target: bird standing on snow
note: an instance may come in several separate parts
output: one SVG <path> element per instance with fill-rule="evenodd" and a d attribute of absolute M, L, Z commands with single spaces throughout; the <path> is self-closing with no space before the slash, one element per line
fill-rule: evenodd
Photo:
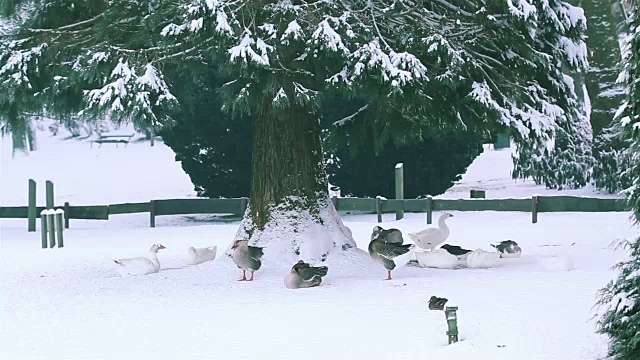
<path fill-rule="evenodd" d="M 157 255 L 158 250 L 166 248 L 161 244 L 153 244 L 150 249 L 150 258 L 144 257 L 138 257 L 134 258 L 113 260 L 117 265 L 117 272 L 122 276 L 131 275 L 144 275 L 158 272 L 160 268 L 160 264 Z"/>
<path fill-rule="evenodd" d="M 209 261 L 214 260 L 216 256 L 217 252 L 217 246 L 210 246 L 212 247 L 200 248 L 188 247 L 187 253 L 188 263 L 192 265 L 198 264 Z"/>
<path fill-rule="evenodd" d="M 232 257 L 234 262 L 239 268 L 243 270 L 243 278 L 238 281 L 252 281 L 253 279 L 254 271 L 258 271 L 261 266 L 261 262 L 260 258 L 264 255 L 263 248 L 257 247 L 249 246 L 247 240 L 236 240 L 231 248 L 234 250 Z M 251 279 L 246 278 L 246 271 L 251 271 Z"/>
<path fill-rule="evenodd" d="M 422 249 L 429 250 L 433 250 L 447 239 L 450 233 L 449 229 L 445 222 L 449 218 L 453 217 L 453 215 L 449 213 L 443 213 L 440 217 L 438 221 L 438 228 L 428 228 L 415 233 L 409 233 L 408 235 L 417 246 Z"/>
<path fill-rule="evenodd" d="M 379 226 L 375 226 L 373 229 L 370 240 L 373 240 L 377 238 L 383 240 L 387 242 L 398 243 L 403 244 L 403 239 L 402 234 L 400 230 L 394 228 L 390 229 L 384 229 Z"/>
<path fill-rule="evenodd" d="M 403 240 L 400 231 L 396 229 L 385 230 L 378 226 L 375 226 L 371 237 L 372 239 L 368 247 L 369 254 L 374 261 L 381 263 L 388 271 L 388 276 L 386 280 L 392 280 L 391 271 L 396 268 L 397 265 L 404 265 L 408 262 L 411 255 L 410 251 L 414 249 L 415 245 L 403 245 Z"/>
<path fill-rule="evenodd" d="M 311 265 L 301 260 L 293 266 L 291 271 L 285 279 L 285 287 L 290 289 L 314 287 L 320 285 L 322 281 L 322 277 L 326 275 L 328 271 L 328 267 L 324 266 L 320 267 L 312 267 Z"/>

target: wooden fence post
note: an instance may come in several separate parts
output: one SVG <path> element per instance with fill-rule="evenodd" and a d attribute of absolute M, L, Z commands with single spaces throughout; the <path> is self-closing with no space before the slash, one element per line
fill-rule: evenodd
<path fill-rule="evenodd" d="M 377 222 L 380 223 L 382 222 L 382 200 L 380 196 L 377 196 L 376 199 L 376 208 L 377 218 Z"/>
<path fill-rule="evenodd" d="M 65 212 L 61 209 L 57 209 L 59 210 L 55 210 L 55 234 L 57 238 L 58 242 L 58 248 L 60 248 L 64 246 L 63 237 L 63 218 L 65 218 Z"/>
<path fill-rule="evenodd" d="M 537 223 L 538 219 L 538 196 L 533 196 L 532 199 L 532 222 L 533 224 Z"/>
<path fill-rule="evenodd" d="M 333 196 L 332 196 L 331 200 L 335 209 L 336 209 L 337 212 L 338 210 L 338 199 L 336 195 L 335 195 Z"/>
<path fill-rule="evenodd" d="M 36 198 L 36 183 L 33 179 L 29 179 L 28 184 L 28 232 L 36 232 L 36 219 L 37 215 Z"/>
<path fill-rule="evenodd" d="M 47 211 L 47 232 L 49 235 L 49 247 L 53 249 L 56 245 L 56 228 L 55 230 L 56 224 L 55 215 L 56 211 L 52 209 L 48 210 Z"/>
<path fill-rule="evenodd" d="M 395 191 L 396 199 L 403 200 L 404 198 L 403 170 L 403 163 L 398 163 L 395 167 Z M 404 210 L 396 210 L 396 220 L 400 220 L 404 218 Z"/>
<path fill-rule="evenodd" d="M 457 306 L 447 306 L 445 310 L 445 314 L 448 326 L 448 330 L 446 334 L 448 335 L 448 343 L 450 344 L 458 342 L 458 335 L 457 316 L 456 312 L 458 308 Z"/>
<path fill-rule="evenodd" d="M 69 202 L 65 202 L 64 205 L 64 228 L 67 229 L 69 228 L 69 222 L 70 210 L 70 206 Z"/>
<path fill-rule="evenodd" d="M 48 247 L 48 239 L 47 235 L 48 231 L 47 232 L 48 227 L 47 220 L 48 220 L 46 215 L 48 214 L 48 210 L 44 209 L 40 214 L 41 222 L 41 240 L 42 248 L 44 249 Z"/>
<path fill-rule="evenodd" d="M 427 217 L 427 224 L 432 224 L 432 220 L 433 204 L 433 200 L 432 196 L 428 195 L 426 199 L 427 209 L 426 215 Z"/>
<path fill-rule="evenodd" d="M 155 217 L 156 207 L 155 200 L 151 200 L 150 203 L 150 226 L 151 228 L 155 228 Z"/>
<path fill-rule="evenodd" d="M 46 208 L 49 209 L 53 209 L 54 207 L 54 189 L 53 184 L 51 181 L 47 180 L 45 185 L 46 189 Z"/>

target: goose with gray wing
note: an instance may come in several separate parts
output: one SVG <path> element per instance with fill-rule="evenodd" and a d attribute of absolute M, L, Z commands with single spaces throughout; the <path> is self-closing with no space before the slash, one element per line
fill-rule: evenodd
<path fill-rule="evenodd" d="M 231 248 L 234 250 L 232 257 L 234 262 L 239 268 L 243 270 L 243 278 L 238 281 L 253 281 L 254 272 L 260 269 L 261 265 L 261 257 L 264 255 L 263 248 L 257 247 L 249 246 L 247 240 L 236 240 Z M 246 276 L 246 271 L 251 272 L 251 276 L 248 280 Z"/>
<path fill-rule="evenodd" d="M 396 243 L 403 244 L 403 239 L 402 234 L 400 230 L 394 228 L 390 229 L 384 229 L 379 226 L 375 226 L 373 229 L 370 240 L 379 239 L 384 241 L 388 243 Z"/>
<path fill-rule="evenodd" d="M 322 277 L 326 275 L 328 271 L 328 267 L 324 266 L 320 267 L 314 267 L 301 260 L 293 266 L 291 271 L 285 279 L 285 287 L 290 289 L 305 288 L 319 286 L 322 281 Z"/>
<path fill-rule="evenodd" d="M 492 244 L 490 245 L 493 247 L 500 253 L 500 258 L 517 258 L 521 256 L 522 250 L 518 243 L 512 240 L 506 240 L 498 243 Z"/>
<path fill-rule="evenodd" d="M 414 249 L 415 245 L 408 244 L 404 246 L 401 232 L 396 229 L 385 230 L 378 226 L 375 226 L 373 231 L 368 249 L 370 255 L 373 260 L 383 265 L 388 270 L 388 277 L 384 280 L 392 280 L 391 271 L 397 267 L 397 265 L 404 265 L 408 262 L 411 255 L 410 251 Z"/>

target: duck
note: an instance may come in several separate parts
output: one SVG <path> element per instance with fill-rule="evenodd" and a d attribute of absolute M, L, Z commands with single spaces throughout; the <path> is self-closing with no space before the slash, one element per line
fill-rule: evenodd
<path fill-rule="evenodd" d="M 445 221 L 454 216 L 449 213 L 444 213 L 439 217 L 438 224 L 439 228 L 428 228 L 415 233 L 409 233 L 408 235 L 419 248 L 426 250 L 432 250 L 444 242 L 448 238 L 450 231 Z"/>
<path fill-rule="evenodd" d="M 384 231 L 376 231 L 381 227 L 377 226 L 374 229 L 374 233 L 368 247 L 368 251 L 371 257 L 374 261 L 382 264 L 387 269 L 388 273 L 386 280 L 392 280 L 391 271 L 399 265 L 405 265 L 413 253 L 411 251 L 415 249 L 415 245 L 411 244 L 403 245 L 403 239 L 400 231 L 396 229 L 390 229 L 393 230 L 397 230 L 398 232 L 385 233 Z M 390 236 L 387 234 L 394 234 Z"/>
<path fill-rule="evenodd" d="M 285 287 L 291 289 L 315 287 L 320 285 L 322 281 L 322 277 L 326 275 L 328 271 L 328 267 L 324 266 L 318 267 L 314 267 L 302 260 L 295 264 L 293 266 L 290 273 L 286 276 L 284 281 Z"/>
<path fill-rule="evenodd" d="M 435 296 L 431 296 L 429 301 L 428 306 L 430 310 L 443 310 L 445 305 L 448 300 L 447 298 L 442 298 Z"/>
<path fill-rule="evenodd" d="M 477 249 L 469 254 L 468 255 L 465 261 L 468 268 L 490 268 L 498 266 L 500 257 L 499 253 L 486 251 L 482 249 Z"/>
<path fill-rule="evenodd" d="M 263 248 L 251 246 L 248 245 L 248 240 L 235 240 L 232 247 L 233 251 L 232 258 L 237 267 L 243 270 L 243 278 L 237 281 L 253 281 L 254 272 L 260 269 L 262 263 L 260 259 L 264 255 Z M 251 272 L 251 277 L 247 280 L 246 273 L 247 271 Z"/>
<path fill-rule="evenodd" d="M 117 265 L 117 271 L 121 276 L 134 275 L 143 275 L 157 273 L 161 267 L 157 255 L 158 250 L 167 248 L 161 244 L 153 244 L 150 249 L 150 258 L 146 257 L 139 257 L 113 260 Z"/>
<path fill-rule="evenodd" d="M 216 258 L 217 250 L 217 246 L 210 246 L 212 247 L 199 248 L 189 247 L 187 251 L 187 255 L 188 263 L 192 265 L 200 264 L 201 263 L 214 260 Z"/>
<path fill-rule="evenodd" d="M 454 269 L 458 267 L 459 263 L 459 258 L 455 256 L 444 250 L 438 249 L 430 251 L 423 251 L 425 250 L 415 252 L 416 258 L 420 267 L 424 267 L 444 269 Z"/>
<path fill-rule="evenodd" d="M 373 229 L 370 240 L 378 239 L 382 239 L 388 242 L 397 243 L 403 244 L 402 232 L 399 230 L 394 228 L 388 229 L 384 229 L 379 226 L 375 226 Z"/>
<path fill-rule="evenodd" d="M 459 260 L 464 261 L 468 255 L 468 254 L 472 252 L 472 250 L 462 248 L 462 247 L 456 245 L 444 244 L 439 248 L 446 251 L 450 254 L 456 256 Z"/>
<path fill-rule="evenodd" d="M 522 250 L 518 244 L 518 243 L 512 240 L 507 240 L 497 243 L 490 245 L 493 247 L 500 253 L 500 258 L 518 258 L 521 256 Z"/>

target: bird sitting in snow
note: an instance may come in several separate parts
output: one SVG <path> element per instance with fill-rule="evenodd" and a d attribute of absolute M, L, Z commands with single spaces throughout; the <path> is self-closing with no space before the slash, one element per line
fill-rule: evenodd
<path fill-rule="evenodd" d="M 519 245 L 515 241 L 511 240 L 506 240 L 498 243 L 492 244 L 490 245 L 493 247 L 500 253 L 500 258 L 520 258 L 522 251 Z"/>
<path fill-rule="evenodd" d="M 198 264 L 209 261 L 214 260 L 216 256 L 217 252 L 217 246 L 210 246 L 212 247 L 200 248 L 189 247 L 187 251 L 187 255 L 188 263 L 192 265 Z"/>
<path fill-rule="evenodd" d="M 376 226 L 373 231 L 368 249 L 370 255 L 373 260 L 382 264 L 388 271 L 388 277 L 384 280 L 392 280 L 391 271 L 399 265 L 406 265 L 416 245 L 403 245 L 402 233 L 396 229 L 385 230 L 378 226 Z"/>
<path fill-rule="evenodd" d="M 426 250 L 433 250 L 447 239 L 450 233 L 449 229 L 445 222 L 445 221 L 454 216 L 449 213 L 443 213 L 438 220 L 438 228 L 428 228 L 415 233 L 410 233 L 408 234 L 412 241 L 420 248 Z"/>
<path fill-rule="evenodd" d="M 465 260 L 468 254 L 472 252 L 472 250 L 465 249 L 459 246 L 453 245 L 445 244 L 440 247 L 440 249 L 447 251 L 449 254 L 454 255 L 460 260 Z"/>
<path fill-rule="evenodd" d="M 443 310 L 445 305 L 448 300 L 449 299 L 432 296 L 431 297 L 429 301 L 428 306 L 430 310 Z"/>
<path fill-rule="evenodd" d="M 500 255 L 496 252 L 491 252 L 485 251 L 481 249 L 477 249 L 469 253 L 465 261 L 468 268 L 490 268 L 498 266 L 500 262 Z"/>
<path fill-rule="evenodd" d="M 290 289 L 305 288 L 319 286 L 322 281 L 322 277 L 326 275 L 328 271 L 328 267 L 324 266 L 320 267 L 312 267 L 311 265 L 301 260 L 293 266 L 291 272 L 285 277 L 285 287 Z"/>
<path fill-rule="evenodd" d="M 158 272 L 160 268 L 160 264 L 157 255 L 158 250 L 166 248 L 161 244 L 153 244 L 150 249 L 150 258 L 144 257 L 139 257 L 124 259 L 113 260 L 117 265 L 116 269 L 121 276 L 134 275 L 144 275 Z"/>
<path fill-rule="evenodd" d="M 231 248 L 234 250 L 232 257 L 234 262 L 239 268 L 243 270 L 243 278 L 238 281 L 253 281 L 254 272 L 258 270 L 261 266 L 261 262 L 260 258 L 264 255 L 263 248 L 259 247 L 249 246 L 247 240 L 236 240 Z M 251 271 L 251 278 L 247 279 L 246 276 L 246 271 Z"/>

